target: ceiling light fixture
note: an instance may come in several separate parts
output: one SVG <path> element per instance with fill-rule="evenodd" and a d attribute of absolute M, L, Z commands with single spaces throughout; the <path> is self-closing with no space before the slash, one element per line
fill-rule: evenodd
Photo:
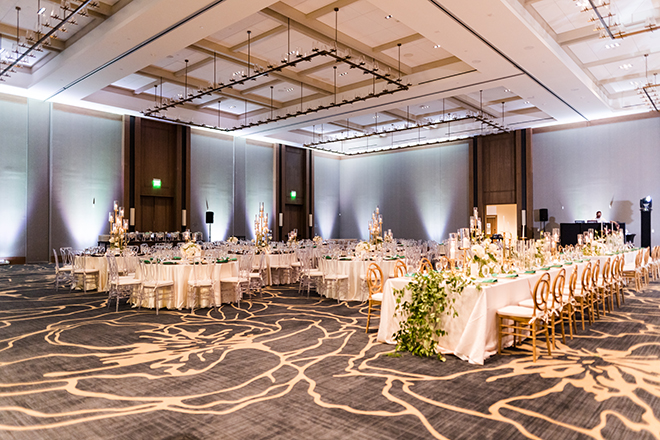
<path fill-rule="evenodd" d="M 346 134 L 340 137 L 334 136 L 321 136 L 319 139 L 309 143 L 303 144 L 304 147 L 345 154 L 341 149 L 334 150 L 327 148 L 319 148 L 319 146 L 335 143 L 340 144 L 343 142 L 368 138 L 403 132 L 408 132 L 412 130 L 429 129 L 434 129 L 446 125 L 448 129 L 448 137 L 451 137 L 450 124 L 463 123 L 478 123 L 479 127 L 474 129 L 468 130 L 472 135 L 483 134 L 482 127 L 485 126 L 494 133 L 501 133 L 510 131 L 507 127 L 497 122 L 484 113 L 483 115 L 473 112 L 468 111 L 465 116 L 453 116 L 449 114 L 449 118 L 445 119 L 444 113 L 441 119 L 434 120 L 430 118 L 420 123 L 416 122 L 411 125 L 405 125 L 401 127 L 397 127 L 393 125 L 385 126 L 370 133 L 362 133 L 350 135 Z M 454 132 L 454 136 L 466 136 L 467 131 Z M 433 143 L 428 141 L 421 144 L 417 143 L 406 146 L 407 148 L 424 144 Z"/>
<path fill-rule="evenodd" d="M 60 14 L 53 10 L 51 17 L 43 22 L 41 21 L 42 15 L 45 9 L 38 6 L 36 31 L 28 31 L 23 39 L 17 34 L 17 40 L 16 51 L 10 52 L 0 59 L 0 65 L 3 69 L 0 73 L 0 81 L 4 81 L 5 77 L 10 77 L 9 73 L 15 73 L 14 67 L 20 67 L 20 62 L 26 57 L 34 57 L 33 51 L 41 52 L 45 46 L 49 46 L 51 39 L 57 38 L 57 31 L 66 32 L 65 24 L 78 24 L 75 20 L 75 15 L 84 16 L 88 16 L 87 7 L 99 7 L 99 2 L 92 0 L 82 1 L 79 6 L 73 9 L 68 2 L 62 4 Z M 44 34 L 42 32 L 42 26 L 45 28 L 50 28 L 50 31 Z M 17 5 L 17 22 L 21 9 Z M 50 20 L 58 21 L 57 25 L 53 25 Z M 26 50 L 21 52 L 20 48 L 25 48 Z M 19 27 L 17 23 L 17 31 Z"/>
<path fill-rule="evenodd" d="M 436 48 L 441 48 L 441 45 L 437 44 L 433 46 L 435 47 L 433 48 L 438 49 Z"/>
<path fill-rule="evenodd" d="M 620 69 L 624 70 L 628 70 L 633 67 L 633 65 L 629 63 L 627 63 L 619 66 Z"/>
<path fill-rule="evenodd" d="M 655 82 L 651 83 L 648 78 L 648 54 L 645 54 L 645 78 L 647 82 L 645 86 L 638 86 L 638 93 L 643 101 L 648 105 L 650 109 L 660 113 L 660 100 L 657 89 L 660 84 L 656 83 L 657 75 L 658 74 L 654 74 L 654 81 Z"/>
<path fill-rule="evenodd" d="M 385 19 L 391 19 L 392 17 L 391 13 L 390 15 L 385 16 Z"/>
<path fill-rule="evenodd" d="M 622 23 L 618 23 L 614 18 L 615 14 L 610 11 L 610 4 L 609 0 L 575 0 L 575 4 L 580 8 L 581 12 L 593 13 L 587 21 L 597 23 L 594 30 L 600 32 L 600 38 L 610 38 L 611 40 L 622 39 L 626 37 L 643 33 L 655 31 L 659 28 L 654 16 L 647 17 L 643 28 L 630 32 L 626 31 L 625 27 Z"/>
<path fill-rule="evenodd" d="M 194 93 L 165 100 L 159 104 L 142 111 L 145 116 L 200 127 L 220 130 L 228 132 L 245 129 L 291 118 L 387 95 L 406 90 L 413 85 L 404 83 L 401 77 L 394 79 L 389 71 L 383 71 L 374 58 L 369 66 L 366 59 L 362 55 L 355 60 L 349 50 L 344 54 L 339 54 L 337 38 L 337 20 L 335 20 L 335 36 L 334 47 L 319 47 L 313 46 L 310 54 L 302 53 L 299 49 L 295 51 L 296 56 L 288 56 L 278 65 L 269 64 L 264 68 L 252 64 L 249 57 L 250 47 L 248 35 L 248 53 L 247 74 L 237 79 L 231 78 L 227 84 L 220 82 L 201 89 Z M 351 99 L 343 99 L 339 101 L 335 98 L 332 103 L 320 105 L 303 110 L 302 95 L 300 110 L 293 113 L 288 112 L 284 115 L 278 115 L 254 122 L 247 122 L 247 114 L 243 124 L 229 128 L 222 128 L 169 117 L 161 113 L 167 110 L 187 104 L 212 94 L 257 80 L 301 63 L 310 62 L 315 59 L 324 57 L 331 58 L 337 63 L 345 64 L 350 69 L 360 70 L 364 74 L 371 75 L 372 83 L 372 90 L 363 96 L 359 95 Z M 375 82 L 386 83 L 381 91 L 377 91 Z M 339 9 L 335 8 L 336 16 Z"/>
<path fill-rule="evenodd" d="M 347 72 L 343 72 L 339 74 L 339 77 L 342 77 L 347 75 L 349 73 Z"/>
<path fill-rule="evenodd" d="M 620 46 L 621 45 L 617 42 L 613 42 L 613 43 L 606 44 L 605 47 L 606 49 L 610 49 L 615 48 Z"/>

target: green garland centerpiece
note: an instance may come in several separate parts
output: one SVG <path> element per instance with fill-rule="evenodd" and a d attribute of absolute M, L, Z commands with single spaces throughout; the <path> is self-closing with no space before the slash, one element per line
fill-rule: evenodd
<path fill-rule="evenodd" d="M 411 282 L 403 289 L 394 291 L 396 302 L 396 314 L 407 318 L 401 322 L 400 328 L 393 336 L 397 342 L 396 352 L 407 351 L 415 355 L 423 357 L 437 356 L 440 360 L 445 361 L 444 357 L 437 349 L 437 339 L 447 334 L 443 326 L 443 320 L 445 316 L 458 317 L 455 307 L 456 299 L 472 281 L 463 274 L 447 271 L 439 272 L 433 271 L 428 274 L 416 273 Z M 404 289 L 411 291 L 411 301 L 404 300 Z"/>

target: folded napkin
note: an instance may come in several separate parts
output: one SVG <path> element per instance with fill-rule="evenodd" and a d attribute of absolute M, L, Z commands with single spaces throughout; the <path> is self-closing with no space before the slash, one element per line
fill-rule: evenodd
<path fill-rule="evenodd" d="M 534 270 L 528 270 L 522 273 L 526 274 L 535 274 L 536 271 Z"/>
<path fill-rule="evenodd" d="M 237 258 L 232 258 L 230 259 L 228 260 L 230 261 L 237 261 Z"/>
<path fill-rule="evenodd" d="M 341 260 L 339 261 L 352 261 L 352 258 L 344 257 L 339 259 Z"/>
<path fill-rule="evenodd" d="M 479 283 L 484 284 L 496 283 L 499 280 L 495 279 L 486 279 L 478 281 Z"/>
<path fill-rule="evenodd" d="M 554 268 L 560 268 L 563 266 L 560 264 L 554 264 L 556 265 L 552 265 L 549 267 Z"/>
<path fill-rule="evenodd" d="M 514 274 L 516 273 L 512 274 L 498 274 L 497 277 L 502 278 L 514 278 L 518 277 L 518 274 Z"/>
<path fill-rule="evenodd" d="M 543 267 L 538 270 L 541 270 L 546 271 L 550 270 L 551 266 L 547 266 L 549 267 Z"/>
<path fill-rule="evenodd" d="M 571 261 L 567 262 L 564 262 L 564 265 L 571 265 L 574 263 Z"/>
<path fill-rule="evenodd" d="M 180 260 L 183 258 L 179 256 L 174 256 L 176 257 L 172 257 L 172 260 Z"/>
<path fill-rule="evenodd" d="M 172 261 L 166 261 L 162 263 L 165 265 L 171 265 L 178 264 Z"/>

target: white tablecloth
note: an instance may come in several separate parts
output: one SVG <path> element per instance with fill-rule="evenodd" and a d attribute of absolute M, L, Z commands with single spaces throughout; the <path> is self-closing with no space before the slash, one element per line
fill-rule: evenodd
<path fill-rule="evenodd" d="M 343 261 L 338 261 L 338 272 L 343 275 L 348 275 L 348 294 L 337 299 L 344 301 L 358 301 L 365 302 L 368 298 L 368 290 L 361 290 L 361 275 L 365 276 L 368 266 L 374 261 L 363 261 L 359 260 Z M 397 260 L 383 260 L 380 265 L 383 275 L 384 280 L 388 279 L 390 274 L 393 270 Z M 319 269 L 325 273 L 328 273 L 328 260 L 324 258 L 319 260 Z M 327 292 L 323 285 L 319 289 L 319 294 L 335 299 L 337 295 L 336 293 Z"/>
<path fill-rule="evenodd" d="M 167 302 L 164 301 L 158 306 L 164 308 L 171 308 L 182 309 L 188 307 L 187 297 L 188 281 L 191 275 L 193 266 L 183 262 L 170 265 L 161 265 L 161 272 L 160 280 L 173 280 L 173 296 L 172 300 Z M 216 264 L 214 270 L 213 277 L 215 284 L 215 295 L 216 303 L 220 304 L 223 298 L 234 298 L 233 292 L 228 292 L 222 296 L 220 279 L 238 276 L 238 265 L 236 261 L 224 263 Z M 141 307 L 154 308 L 155 306 L 153 300 L 144 300 Z M 141 266 L 136 273 L 136 278 L 142 279 Z M 207 306 L 202 303 L 202 307 Z"/>
<path fill-rule="evenodd" d="M 496 314 L 497 310 L 509 305 L 516 305 L 520 302 L 531 297 L 531 292 L 536 282 L 546 271 L 537 270 L 535 274 L 521 275 L 517 278 L 500 278 L 495 284 L 482 284 L 481 292 L 474 286 L 468 286 L 457 300 L 455 306 L 459 316 L 455 318 L 447 316 L 443 321 L 447 335 L 438 339 L 440 352 L 453 354 L 462 359 L 474 363 L 483 365 L 485 359 L 497 352 L 497 329 Z M 384 343 L 395 344 L 393 336 L 400 328 L 401 316 L 395 316 L 396 303 L 394 289 L 401 290 L 410 282 L 411 277 L 388 279 L 383 288 L 384 297 L 381 307 L 381 315 L 377 340 Z M 579 278 L 586 263 L 565 264 L 567 282 L 573 270 L 577 266 Z M 624 254 L 626 261 L 635 259 L 635 251 Z M 601 260 L 601 269 L 605 259 L 613 256 L 592 257 L 592 264 L 596 259 Z M 561 269 L 553 268 L 548 271 L 553 279 Z M 407 288 L 404 292 L 404 300 L 410 300 L 411 294 Z"/>

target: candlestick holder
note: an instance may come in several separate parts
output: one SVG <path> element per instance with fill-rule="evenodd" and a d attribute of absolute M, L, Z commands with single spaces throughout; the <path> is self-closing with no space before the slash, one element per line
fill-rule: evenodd
<path fill-rule="evenodd" d="M 263 201 L 260 205 L 259 214 L 255 215 L 254 231 L 255 235 L 255 245 L 259 248 L 266 248 L 268 245 L 271 238 L 270 231 L 268 227 L 268 213 L 264 213 L 264 205 Z"/>
<path fill-rule="evenodd" d="M 110 230 L 110 248 L 113 249 L 123 250 L 126 246 L 127 243 L 126 236 L 128 229 L 128 220 L 124 218 L 124 208 L 118 206 L 118 202 L 114 200 L 113 209 L 109 214 L 109 218 L 108 218 Z"/>

